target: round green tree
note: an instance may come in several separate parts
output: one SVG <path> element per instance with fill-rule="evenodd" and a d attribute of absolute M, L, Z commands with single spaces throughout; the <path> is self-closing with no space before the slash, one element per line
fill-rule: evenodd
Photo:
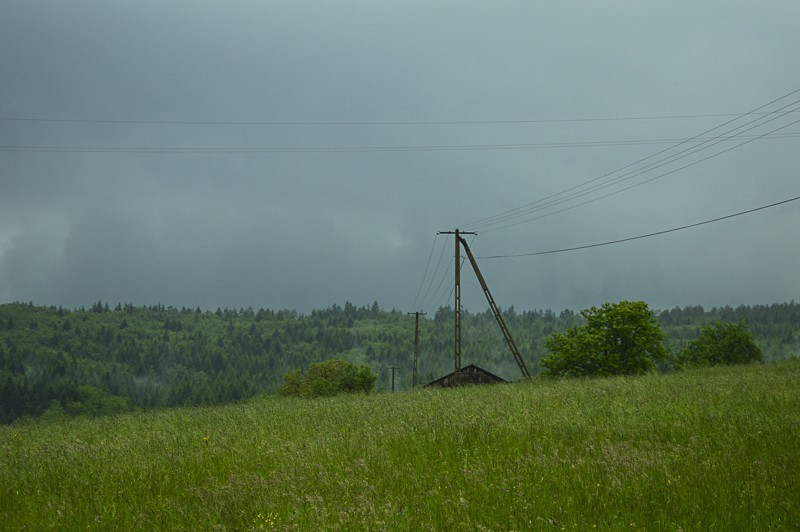
<path fill-rule="evenodd" d="M 653 313 L 645 302 L 622 301 L 617 303 L 606 303 L 601 308 L 593 307 L 580 312 L 585 321 L 584 325 L 568 330 L 564 334 L 556 333 L 552 334 L 545 345 L 550 354 L 541 361 L 548 375 L 559 376 L 603 376 L 639 374 L 653 369 L 656 362 L 665 360 L 668 354 L 665 345 L 666 338 Z"/>
<path fill-rule="evenodd" d="M 755 343 L 751 334 L 743 323 L 734 324 L 730 323 L 715 322 L 702 327 L 698 337 L 690 342 L 679 354 L 677 358 L 677 367 L 686 367 L 700 365 L 735 364 L 744 364 L 764 361 L 761 350 Z"/>

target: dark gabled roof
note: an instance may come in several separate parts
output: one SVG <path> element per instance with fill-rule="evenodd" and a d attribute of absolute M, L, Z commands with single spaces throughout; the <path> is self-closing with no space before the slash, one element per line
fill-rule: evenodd
<path fill-rule="evenodd" d="M 467 385 L 506 383 L 507 381 L 473 364 L 468 365 L 468 366 L 461 368 L 461 377 L 460 382 L 457 381 L 455 372 L 451 373 L 429 383 L 424 387 L 453 387 Z"/>

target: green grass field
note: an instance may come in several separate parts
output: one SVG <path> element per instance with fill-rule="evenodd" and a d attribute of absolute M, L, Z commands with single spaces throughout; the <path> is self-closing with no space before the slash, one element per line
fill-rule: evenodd
<path fill-rule="evenodd" d="M 556 381 L 313 400 L 266 397 L 227 407 L 182 409 L 124 416 L 0 427 L 0 528 L 7 530 L 88 529 L 136 530 L 287 529 L 314 530 L 516 530 L 539 529 L 759 530 L 800 528 L 800 364 L 797 360 L 759 366 L 720 368 L 632 378 Z"/>

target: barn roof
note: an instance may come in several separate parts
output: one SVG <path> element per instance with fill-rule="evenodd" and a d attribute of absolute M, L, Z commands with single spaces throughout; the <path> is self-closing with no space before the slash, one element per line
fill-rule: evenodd
<path fill-rule="evenodd" d="M 461 377 L 460 382 L 457 381 L 455 372 L 451 373 L 429 383 L 424 387 L 453 387 L 467 385 L 506 383 L 507 381 L 473 364 L 468 365 L 468 366 L 461 368 Z"/>

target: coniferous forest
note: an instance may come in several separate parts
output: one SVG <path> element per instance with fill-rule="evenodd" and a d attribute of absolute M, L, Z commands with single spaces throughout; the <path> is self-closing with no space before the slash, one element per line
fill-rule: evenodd
<path fill-rule="evenodd" d="M 219 309 L 211 311 L 163 306 L 110 305 L 99 301 L 89 309 L 74 310 L 23 303 L 0 304 L 0 422 L 7 424 L 22 418 L 49 418 L 85 414 L 93 415 L 176 406 L 224 404 L 277 390 L 285 373 L 336 357 L 368 366 L 378 375 L 376 390 L 389 390 L 391 379 L 390 367 L 396 367 L 395 389 L 408 390 L 412 385 L 415 316 L 396 310 L 382 310 L 377 303 L 360 307 L 348 302 L 304 315 L 290 310 Z M 800 304 L 793 302 L 781 304 L 714 308 L 709 310 L 696 306 L 660 311 L 657 317 L 675 352 L 698 335 L 701 325 L 717 321 L 746 324 L 768 362 L 800 355 Z M 519 370 L 506 345 L 489 310 L 481 313 L 462 312 L 462 365 L 475 364 L 510 381 L 519 378 Z M 538 310 L 517 312 L 512 308 L 503 310 L 507 324 L 532 374 L 538 370 L 548 335 L 579 325 L 582 317 L 571 311 Z M 429 382 L 453 370 L 453 309 L 446 307 L 420 320 L 419 384 Z"/>

